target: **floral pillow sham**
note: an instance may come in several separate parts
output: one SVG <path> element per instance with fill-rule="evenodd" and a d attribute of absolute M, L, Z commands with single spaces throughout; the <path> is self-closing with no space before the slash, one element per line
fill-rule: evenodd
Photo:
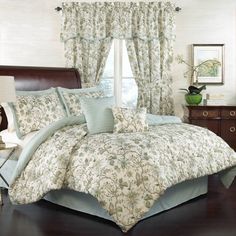
<path fill-rule="evenodd" d="M 57 92 L 55 88 L 50 89 L 41 91 L 17 91 L 16 93 L 17 97 L 16 102 L 12 103 L 8 103 L 12 111 L 14 119 L 14 123 L 17 135 L 20 138 L 25 135 L 31 132 L 39 130 L 67 116 L 65 111 L 63 105 L 60 100 Z"/>
<path fill-rule="evenodd" d="M 136 132 L 140 132 L 147 131 L 148 129 L 148 124 L 146 121 L 146 108 L 132 109 L 123 108 L 119 107 L 113 107 L 112 109 L 114 120 L 114 128 L 113 132 L 116 133 L 123 133 Z"/>
<path fill-rule="evenodd" d="M 80 89 L 70 89 L 59 87 L 58 88 L 58 92 L 61 99 L 64 104 L 66 111 L 68 116 L 79 116 L 83 114 L 83 113 L 80 102 L 80 98 L 84 97 L 91 98 L 104 97 L 104 91 L 96 87 Z"/>

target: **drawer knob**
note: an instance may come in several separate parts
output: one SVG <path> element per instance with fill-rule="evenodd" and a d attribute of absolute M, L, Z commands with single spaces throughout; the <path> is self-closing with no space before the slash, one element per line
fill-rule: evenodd
<path fill-rule="evenodd" d="M 202 113 L 204 117 L 207 117 L 208 115 L 208 111 L 203 111 L 203 113 Z"/>
<path fill-rule="evenodd" d="M 229 115 L 230 113 L 230 116 L 235 116 L 236 114 L 236 112 L 234 111 L 230 111 Z"/>
<path fill-rule="evenodd" d="M 231 131 L 232 133 L 236 131 L 236 129 L 233 125 L 233 127 L 230 127 L 229 131 L 230 129 L 230 133 Z"/>

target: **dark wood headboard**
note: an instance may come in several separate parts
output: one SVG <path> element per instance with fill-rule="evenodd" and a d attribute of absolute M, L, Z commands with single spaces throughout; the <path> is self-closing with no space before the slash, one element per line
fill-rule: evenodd
<path fill-rule="evenodd" d="M 16 90 L 33 91 L 40 90 L 44 90 L 53 87 L 59 87 L 57 86 L 68 88 L 81 88 L 81 83 L 79 74 L 77 70 L 73 68 L 38 67 L 32 67 L 10 66 L 0 66 L 0 76 L 4 75 L 13 76 L 15 77 Z M 2 122 L 0 126 L 0 130 L 7 129 L 7 121 L 4 110 L 1 108 L 2 116 Z"/>

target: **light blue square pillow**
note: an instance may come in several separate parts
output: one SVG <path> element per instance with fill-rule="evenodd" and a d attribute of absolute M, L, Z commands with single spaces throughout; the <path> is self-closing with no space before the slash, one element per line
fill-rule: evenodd
<path fill-rule="evenodd" d="M 113 132 L 114 124 L 114 120 L 111 107 L 112 108 L 114 105 L 114 97 L 93 98 L 89 98 L 83 97 L 84 98 L 80 98 L 80 102 L 83 113 L 84 113 L 87 124 L 87 127 L 90 134 L 104 133 L 109 132 Z"/>

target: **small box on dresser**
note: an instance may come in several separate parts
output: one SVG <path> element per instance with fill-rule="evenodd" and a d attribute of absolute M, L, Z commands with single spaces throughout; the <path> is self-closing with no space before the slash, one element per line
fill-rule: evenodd
<path fill-rule="evenodd" d="M 192 124 L 207 128 L 215 133 L 222 138 L 236 151 L 236 105 L 234 106 L 187 106 L 189 112 L 188 115 L 188 121 L 191 125 Z"/>

